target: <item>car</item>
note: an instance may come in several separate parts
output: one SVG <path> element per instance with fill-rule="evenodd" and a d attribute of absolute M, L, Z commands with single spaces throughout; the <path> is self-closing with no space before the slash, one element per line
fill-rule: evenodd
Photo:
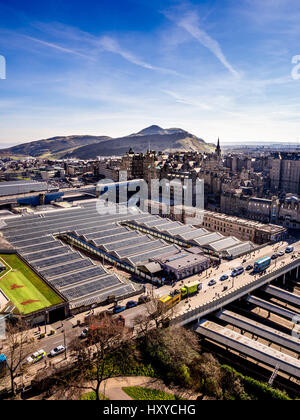
<path fill-rule="evenodd" d="M 233 270 L 231 274 L 231 277 L 235 277 L 240 275 L 244 273 L 244 269 L 241 265 L 240 267 L 238 267 L 234 269 Z"/>
<path fill-rule="evenodd" d="M 50 352 L 50 357 L 54 357 L 65 352 L 66 350 L 64 346 L 60 345 L 61 346 L 58 346 L 52 350 Z"/>
<path fill-rule="evenodd" d="M 46 356 L 46 352 L 42 349 L 34 353 L 29 357 L 26 360 L 28 364 L 34 364 L 40 361 Z"/>
<path fill-rule="evenodd" d="M 246 267 L 246 271 L 249 271 L 253 269 L 253 265 L 251 264 L 250 264 Z"/>
<path fill-rule="evenodd" d="M 223 274 L 220 278 L 221 283 L 222 282 L 227 280 L 229 277 L 226 273 L 224 276 Z"/>
<path fill-rule="evenodd" d="M 86 338 L 89 330 L 89 328 L 84 328 L 80 335 L 80 338 Z"/>
<path fill-rule="evenodd" d="M 285 251 L 285 253 L 290 253 L 294 251 L 294 248 L 292 246 L 288 246 Z"/>
<path fill-rule="evenodd" d="M 147 295 L 143 295 L 139 297 L 138 302 L 140 304 L 144 304 L 150 301 L 151 300 L 149 296 Z"/>
<path fill-rule="evenodd" d="M 122 312 L 126 310 L 126 306 L 124 306 L 116 305 L 113 309 L 113 313 L 116 314 Z"/>
<path fill-rule="evenodd" d="M 138 304 L 137 302 L 132 300 L 132 301 L 127 302 L 126 307 L 128 309 L 132 308 L 137 306 Z"/>
<path fill-rule="evenodd" d="M 218 283 L 214 280 L 211 280 L 208 284 L 209 287 L 216 285 Z"/>
<path fill-rule="evenodd" d="M 275 260 L 276 259 L 278 258 L 278 254 L 276 253 L 274 253 L 271 257 L 271 259 Z"/>
<path fill-rule="evenodd" d="M 278 253 L 278 257 L 280 257 L 284 255 L 284 252 L 283 251 L 279 251 Z"/>

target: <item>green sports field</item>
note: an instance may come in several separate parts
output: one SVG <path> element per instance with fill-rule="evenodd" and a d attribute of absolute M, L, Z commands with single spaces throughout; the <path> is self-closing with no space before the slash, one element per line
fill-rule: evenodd
<path fill-rule="evenodd" d="M 19 312 L 23 314 L 28 314 L 35 311 L 43 309 L 62 302 L 61 298 L 57 295 L 31 270 L 15 255 L 6 255 L 0 254 L 0 261 L 7 267 L 6 271 L 0 273 L 0 288 L 11 302 L 15 305 Z"/>

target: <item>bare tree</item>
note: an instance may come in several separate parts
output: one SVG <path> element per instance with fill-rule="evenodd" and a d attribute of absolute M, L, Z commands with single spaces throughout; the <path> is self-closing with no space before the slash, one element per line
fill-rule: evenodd
<path fill-rule="evenodd" d="M 6 330 L 6 338 L 4 343 L 6 358 L 7 356 L 7 368 L 10 378 L 10 383 L 11 391 L 14 398 L 16 394 L 16 386 L 15 379 L 23 373 L 25 368 L 24 363 L 29 354 L 31 350 L 32 345 L 30 342 L 28 329 L 25 323 L 19 320 L 18 323 L 14 325 L 7 321 Z"/>
<path fill-rule="evenodd" d="M 175 312 L 175 308 L 162 303 L 159 299 L 153 297 L 149 302 L 145 304 L 146 311 L 143 315 L 139 315 L 134 318 L 133 322 L 135 330 L 138 335 L 146 335 L 150 330 L 154 328 L 158 328 L 167 327 Z"/>
<path fill-rule="evenodd" d="M 132 335 L 132 331 L 125 326 L 122 319 L 100 314 L 95 316 L 89 320 L 88 327 L 88 334 L 86 340 L 81 340 L 77 338 L 70 344 L 70 348 L 75 357 L 76 361 L 73 367 L 61 380 L 61 385 L 63 385 L 63 392 L 66 398 L 70 393 L 77 395 L 81 394 L 83 390 L 95 392 L 96 400 L 100 400 L 100 388 L 103 382 L 116 375 L 116 357 L 114 357 L 119 350 L 128 343 L 129 339 Z"/>

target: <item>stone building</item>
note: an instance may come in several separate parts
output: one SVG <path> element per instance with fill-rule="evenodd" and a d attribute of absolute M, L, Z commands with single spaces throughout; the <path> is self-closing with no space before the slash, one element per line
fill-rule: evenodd
<path fill-rule="evenodd" d="M 272 167 L 270 171 L 270 175 L 271 189 L 276 192 L 282 191 L 286 193 L 291 193 L 300 194 L 300 153 L 278 153 L 273 155 L 271 161 L 272 163 Z"/>

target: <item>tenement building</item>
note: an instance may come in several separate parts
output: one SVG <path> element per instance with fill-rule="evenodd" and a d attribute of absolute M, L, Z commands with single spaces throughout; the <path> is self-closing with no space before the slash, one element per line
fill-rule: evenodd
<path fill-rule="evenodd" d="M 276 192 L 281 191 L 287 193 L 293 193 L 300 194 L 300 153 L 277 153 L 272 156 L 272 167 L 270 171 L 271 189 Z"/>

